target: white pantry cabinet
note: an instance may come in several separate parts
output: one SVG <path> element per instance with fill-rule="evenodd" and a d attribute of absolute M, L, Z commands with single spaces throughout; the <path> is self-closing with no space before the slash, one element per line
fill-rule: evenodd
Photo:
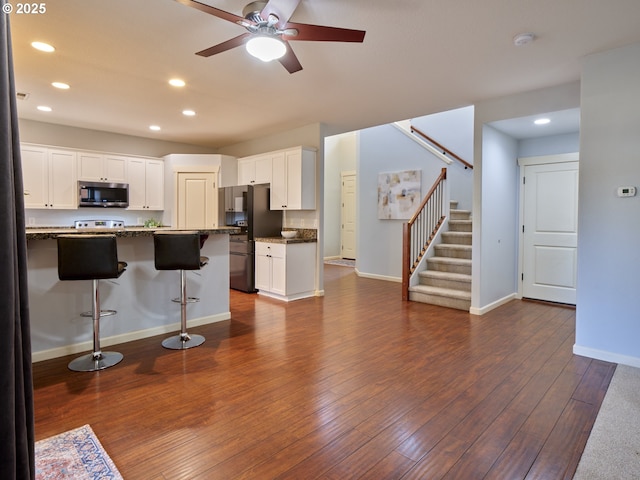
<path fill-rule="evenodd" d="M 164 210 L 164 162 L 160 160 L 135 157 L 131 157 L 127 159 L 127 166 L 129 189 L 129 210 Z"/>
<path fill-rule="evenodd" d="M 237 160 L 238 170 L 238 185 L 250 185 L 271 183 L 272 173 L 272 158 L 271 154 L 265 154 L 241 158 Z"/>
<path fill-rule="evenodd" d="M 123 156 L 104 154 L 97 152 L 83 152 L 81 151 L 77 153 L 78 159 L 78 180 L 99 182 L 122 183 L 127 183 L 127 157 Z"/>
<path fill-rule="evenodd" d="M 21 149 L 25 208 L 44 209 L 76 209 L 78 205 L 78 192 L 76 170 L 76 152 L 71 150 L 59 149 L 22 144 Z"/>
<path fill-rule="evenodd" d="M 316 206 L 316 155 L 315 150 L 303 147 L 297 147 L 283 152 L 283 154 L 273 158 L 272 167 L 272 178 L 270 194 L 270 209 L 275 210 L 315 210 Z"/>
<path fill-rule="evenodd" d="M 315 285 L 316 242 L 286 244 L 282 243 L 256 242 L 255 259 L 255 284 L 259 294 L 287 301 L 313 296 Z"/>

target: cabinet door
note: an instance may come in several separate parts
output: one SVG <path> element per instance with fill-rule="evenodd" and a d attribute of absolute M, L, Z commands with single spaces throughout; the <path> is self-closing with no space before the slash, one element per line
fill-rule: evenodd
<path fill-rule="evenodd" d="M 286 152 L 285 158 L 286 162 L 286 168 L 285 179 L 287 196 L 286 203 L 286 209 L 302 209 L 302 153 L 300 149 L 296 150 Z"/>
<path fill-rule="evenodd" d="M 140 210 L 145 208 L 146 189 L 145 166 L 145 160 L 140 158 L 130 158 L 127 163 L 127 167 L 129 188 L 129 209 L 134 210 Z"/>
<path fill-rule="evenodd" d="M 255 255 L 255 285 L 256 289 L 267 292 L 271 290 L 271 258 L 265 255 Z"/>
<path fill-rule="evenodd" d="M 272 263 L 271 291 L 278 294 L 283 295 L 287 295 L 287 286 L 286 263 L 286 257 L 271 257 Z"/>
<path fill-rule="evenodd" d="M 260 184 L 271 183 L 272 179 L 272 156 L 265 156 L 263 157 L 259 157 L 255 159 L 255 164 L 254 168 L 255 174 L 254 179 L 256 184 Z"/>
<path fill-rule="evenodd" d="M 146 200 L 146 208 L 153 210 L 164 210 L 164 162 L 157 160 L 146 160 L 145 184 Z"/>
<path fill-rule="evenodd" d="M 47 208 L 49 203 L 48 198 L 48 190 L 49 186 L 48 177 L 48 162 L 47 149 L 38 147 L 22 146 L 21 151 L 23 174 L 23 183 L 25 208 Z"/>
<path fill-rule="evenodd" d="M 251 185 L 255 180 L 255 161 L 252 159 L 239 159 L 238 162 L 238 185 Z"/>
<path fill-rule="evenodd" d="M 270 193 L 270 206 L 271 210 L 283 210 L 287 208 L 287 182 L 286 177 L 287 173 L 286 166 L 286 161 L 284 155 L 281 156 L 273 157 L 272 162 L 272 179 Z"/>
<path fill-rule="evenodd" d="M 76 164 L 77 160 L 75 152 L 69 151 L 49 149 L 48 153 L 49 159 L 49 203 L 51 208 L 60 209 L 76 209 L 78 206 L 78 198 L 76 168 Z"/>
<path fill-rule="evenodd" d="M 103 156 L 97 153 L 85 152 L 79 152 L 78 155 L 78 170 L 77 168 L 78 179 L 86 181 L 96 181 L 94 182 L 104 181 L 103 170 Z"/>
<path fill-rule="evenodd" d="M 104 157 L 103 170 L 103 176 L 104 180 L 113 183 L 126 183 L 127 179 L 126 168 L 127 164 L 127 160 L 125 157 L 113 156 L 108 155 Z"/>

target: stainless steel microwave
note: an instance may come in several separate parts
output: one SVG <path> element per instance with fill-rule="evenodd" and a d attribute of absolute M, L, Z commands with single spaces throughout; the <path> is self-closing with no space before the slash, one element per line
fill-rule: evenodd
<path fill-rule="evenodd" d="M 78 181 L 78 207 L 105 207 L 126 208 L 129 204 L 129 183 L 123 183 L 91 182 L 82 181 Z"/>

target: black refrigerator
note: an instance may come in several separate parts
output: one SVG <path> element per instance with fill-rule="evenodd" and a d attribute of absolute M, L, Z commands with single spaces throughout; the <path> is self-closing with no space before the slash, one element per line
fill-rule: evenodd
<path fill-rule="evenodd" d="M 259 185 L 247 186 L 246 191 L 242 192 L 243 198 L 243 215 L 235 216 L 234 225 L 242 227 L 241 233 L 230 235 L 230 287 L 236 290 L 251 293 L 256 292 L 255 283 L 255 239 L 259 237 L 280 237 L 282 228 L 282 210 L 270 210 L 270 191 L 269 184 Z"/>

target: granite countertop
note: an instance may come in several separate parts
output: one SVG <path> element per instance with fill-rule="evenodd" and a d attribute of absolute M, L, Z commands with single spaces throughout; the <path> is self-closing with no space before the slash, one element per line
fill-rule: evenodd
<path fill-rule="evenodd" d="M 49 227 L 26 228 L 26 236 L 27 240 L 39 240 L 54 239 L 61 235 L 80 234 L 111 234 L 125 238 L 152 236 L 157 231 L 180 231 L 169 227 L 145 227 L 139 226 L 127 227 L 120 229 L 108 229 L 104 228 L 92 229 L 77 229 L 73 227 L 57 227 L 53 226 Z M 187 229 L 187 231 L 197 231 L 201 234 L 205 235 L 220 234 L 230 234 L 237 233 L 241 230 L 236 227 L 230 227 L 226 226 L 224 227 L 205 229 Z"/>
<path fill-rule="evenodd" d="M 255 240 L 256 242 L 273 243 L 285 244 L 306 243 L 313 243 L 317 242 L 317 238 L 303 238 L 297 237 L 289 239 L 284 238 L 280 236 L 281 237 L 256 237 Z"/>

